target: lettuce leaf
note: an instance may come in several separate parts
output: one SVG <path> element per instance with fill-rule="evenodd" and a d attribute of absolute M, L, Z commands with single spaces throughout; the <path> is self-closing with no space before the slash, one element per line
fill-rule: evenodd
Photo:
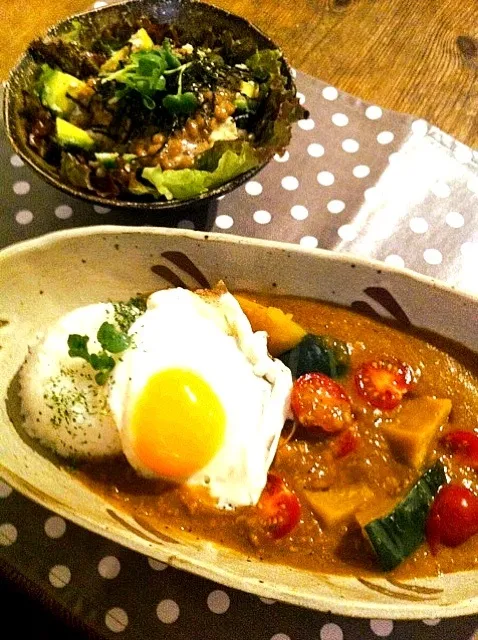
<path fill-rule="evenodd" d="M 241 146 L 237 149 L 232 146 L 226 149 L 219 159 L 216 168 L 210 174 L 210 179 L 208 188 L 215 188 L 226 182 L 227 182 L 258 165 L 259 161 L 252 146 L 247 142 L 243 142 Z M 210 152 L 212 153 L 217 145 L 214 145 Z"/>
<path fill-rule="evenodd" d="M 277 76 L 281 77 L 282 55 L 280 51 L 275 49 L 263 49 L 255 53 L 246 60 L 245 64 L 259 80 L 265 80 L 270 76 Z"/>
<path fill-rule="evenodd" d="M 293 83 L 288 82 L 286 77 L 283 73 L 283 61 L 281 51 L 273 49 L 264 49 L 257 52 L 246 60 L 246 64 L 256 79 L 261 80 L 260 89 L 263 99 L 260 106 L 260 110 L 257 114 L 257 124 L 255 130 L 255 145 L 258 156 L 264 159 L 270 158 L 274 153 L 282 154 L 290 142 L 292 132 L 291 125 L 301 119 L 307 118 L 309 114 L 299 103 Z"/>
<path fill-rule="evenodd" d="M 61 177 L 73 186 L 92 191 L 93 187 L 91 183 L 91 168 L 85 162 L 81 162 L 76 156 L 69 152 L 62 151 L 60 173 Z"/>
<path fill-rule="evenodd" d="M 286 90 L 282 87 L 278 86 L 272 86 L 263 108 L 263 113 L 256 129 L 256 138 L 257 152 L 260 156 L 269 157 L 274 153 L 281 155 L 289 144 L 292 134 L 292 129 L 291 125 L 301 119 L 305 119 L 309 117 L 308 113 L 300 104 L 295 94 L 295 90 Z"/>
<path fill-rule="evenodd" d="M 159 194 L 164 196 L 167 200 L 176 199 L 187 199 L 199 195 L 217 187 L 256 166 L 259 161 L 250 143 L 244 142 L 238 151 L 231 148 L 226 149 L 219 158 L 215 167 L 212 171 L 201 169 L 162 170 L 159 166 L 153 168 L 149 167 L 142 170 L 142 177 L 152 183 L 156 188 Z M 216 144 L 211 150 L 211 158 L 213 157 L 212 153 Z"/>
<path fill-rule="evenodd" d="M 187 199 L 203 193 L 207 190 L 206 182 L 207 172 L 194 169 L 168 170 L 162 171 L 160 166 L 143 168 L 142 177 L 150 182 L 156 187 L 158 194 L 163 195 L 167 200 L 178 199 Z"/>

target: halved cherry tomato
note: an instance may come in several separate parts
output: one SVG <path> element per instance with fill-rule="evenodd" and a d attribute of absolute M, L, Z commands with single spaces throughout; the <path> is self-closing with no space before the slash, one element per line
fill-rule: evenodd
<path fill-rule="evenodd" d="M 342 458 L 354 452 L 358 449 L 360 442 L 360 436 L 356 428 L 357 427 L 350 427 L 339 434 L 336 438 L 333 444 L 333 454 L 335 458 Z"/>
<path fill-rule="evenodd" d="M 426 522 L 426 538 L 433 554 L 437 552 L 439 543 L 449 547 L 456 547 L 478 533 L 478 497 L 472 491 L 461 485 L 455 484 L 449 484 L 441 487 L 435 498 Z"/>
<path fill-rule="evenodd" d="M 297 497 L 285 484 L 280 477 L 273 473 L 269 473 L 266 486 L 263 491 L 257 506 L 259 518 L 259 525 L 266 538 L 278 539 L 288 535 L 296 526 L 300 519 L 301 508 L 300 503 Z"/>
<path fill-rule="evenodd" d="M 305 428 L 320 428 L 328 432 L 337 432 L 353 424 L 354 420 L 352 412 L 350 399 L 341 385 L 322 373 L 314 372 L 302 375 L 295 381 L 291 395 L 291 407 L 297 421 Z"/>
<path fill-rule="evenodd" d="M 400 403 L 403 397 L 408 391 L 411 385 L 413 378 L 413 374 L 411 368 L 406 364 L 395 359 L 386 359 L 388 360 L 370 361 L 366 362 L 361 365 L 356 372 L 355 377 L 355 382 L 358 393 L 370 404 L 378 409 L 389 410 L 396 408 Z"/>
<path fill-rule="evenodd" d="M 464 430 L 456 430 L 447 434 L 441 438 L 441 442 L 447 446 L 452 452 L 456 453 L 458 458 L 465 464 L 473 468 L 478 470 L 478 433 Z"/>

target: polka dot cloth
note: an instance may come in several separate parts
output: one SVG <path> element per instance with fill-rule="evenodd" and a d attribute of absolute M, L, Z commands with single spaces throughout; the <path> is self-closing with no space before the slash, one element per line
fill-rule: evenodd
<path fill-rule="evenodd" d="M 101 559 L 98 565 L 98 572 L 101 577 L 106 579 L 111 580 L 117 577 L 120 573 L 121 565 L 118 559 L 114 556 L 106 556 Z"/>
<path fill-rule="evenodd" d="M 113 607 L 106 612 L 104 621 L 106 628 L 114 633 L 122 633 L 127 627 L 129 622 L 127 613 L 124 609 L 117 607 Z"/>
<path fill-rule="evenodd" d="M 394 627 L 393 621 L 389 620 L 378 620 L 372 619 L 370 622 L 370 627 L 372 631 L 376 636 L 381 637 L 387 637 L 391 635 Z"/>
<path fill-rule="evenodd" d="M 68 566 L 60 565 L 56 565 L 51 568 L 49 575 L 49 580 L 52 586 L 59 589 L 66 587 L 70 583 L 71 579 L 71 571 Z"/>
<path fill-rule="evenodd" d="M 173 600 L 167 599 L 161 601 L 158 605 L 156 610 L 158 619 L 165 624 L 171 624 L 177 621 L 179 617 L 180 611 L 178 604 Z"/>
<path fill-rule="evenodd" d="M 64 534 L 66 530 L 66 523 L 64 519 L 58 516 L 50 516 L 45 522 L 44 529 L 47 536 L 53 539 L 57 539 L 61 538 Z"/>
<path fill-rule="evenodd" d="M 215 590 L 210 593 L 207 599 L 207 604 L 209 609 L 214 613 L 219 614 L 223 614 L 229 609 L 230 603 L 230 599 L 229 595 L 225 592 L 221 590 Z"/>
<path fill-rule="evenodd" d="M 160 224 L 187 229 L 202 229 L 296 243 L 306 248 L 325 248 L 371 256 L 393 267 L 407 267 L 478 293 L 478 174 L 477 155 L 425 121 L 386 111 L 377 105 L 367 105 L 316 79 L 297 73 L 300 98 L 312 116 L 294 126 L 292 143 L 284 154 L 275 156 L 268 166 L 241 187 L 217 201 L 197 209 L 162 215 Z M 478 627 L 478 617 L 410 622 L 351 618 L 306 610 L 230 589 L 172 568 L 154 558 L 146 558 L 91 533 L 32 503 L 0 480 L 0 554 L 3 559 L 59 603 L 81 616 L 103 638 L 159 637 L 169 640 L 188 638 L 215 640 L 256 639 L 267 640 L 370 640 L 378 638 L 440 640 L 470 640 Z M 158 224 L 157 216 L 93 206 L 69 197 L 43 183 L 12 151 L 0 130 L 0 160 L 2 203 L 0 222 L 0 244 L 4 246 L 54 230 L 98 224 Z"/>

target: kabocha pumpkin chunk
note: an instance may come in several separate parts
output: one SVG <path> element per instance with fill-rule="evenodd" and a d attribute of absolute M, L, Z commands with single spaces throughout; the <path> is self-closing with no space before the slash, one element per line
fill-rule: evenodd
<path fill-rule="evenodd" d="M 242 295 L 235 295 L 235 296 L 248 319 L 254 331 L 266 331 L 269 337 L 268 342 L 268 350 L 272 356 L 276 356 L 295 347 L 302 339 L 306 335 L 306 331 L 298 324 L 292 320 L 292 315 L 286 313 L 278 308 L 265 306 L 253 301 Z"/>
<path fill-rule="evenodd" d="M 437 436 L 439 430 L 447 420 L 453 406 L 449 399 L 429 397 L 425 396 L 407 400 L 389 423 L 383 425 L 382 430 L 396 459 L 416 469 L 420 469 L 424 464 L 432 443 Z"/>
<path fill-rule="evenodd" d="M 331 528 L 337 525 L 347 523 L 353 520 L 355 513 L 369 501 L 374 495 L 371 489 L 366 484 L 358 484 L 352 486 L 324 491 L 305 491 L 306 497 L 320 525 L 324 528 Z"/>

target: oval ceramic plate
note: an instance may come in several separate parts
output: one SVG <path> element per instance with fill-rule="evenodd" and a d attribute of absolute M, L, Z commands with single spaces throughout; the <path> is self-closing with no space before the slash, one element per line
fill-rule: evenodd
<path fill-rule="evenodd" d="M 111 299 L 126 299 L 137 293 L 183 283 L 187 287 L 206 286 L 224 278 L 229 288 L 313 297 L 364 309 L 435 331 L 477 350 L 476 333 L 469 330 L 476 325 L 478 299 L 459 293 L 423 277 L 344 255 L 289 245 L 223 235 L 150 228 L 94 227 L 56 233 L 5 249 L 0 254 L 0 396 L 4 399 L 0 407 L 0 475 L 26 496 L 78 524 L 141 553 L 224 584 L 263 596 L 333 613 L 376 618 L 418 619 L 472 614 L 478 612 L 478 570 L 398 583 L 385 577 L 365 578 L 317 574 L 247 559 L 243 555 L 208 542 L 199 542 L 185 534 L 148 530 L 85 487 L 23 435 L 17 424 L 14 387 L 15 376 L 35 335 L 62 314 L 80 305 Z"/>

